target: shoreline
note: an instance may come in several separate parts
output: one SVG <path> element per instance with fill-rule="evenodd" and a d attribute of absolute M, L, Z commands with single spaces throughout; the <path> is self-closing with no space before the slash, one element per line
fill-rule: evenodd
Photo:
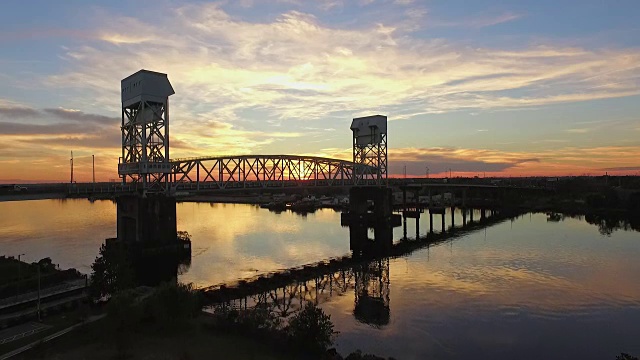
<path fill-rule="evenodd" d="M 63 193 L 33 193 L 31 194 L 18 194 L 4 195 L 0 195 L 0 202 L 25 201 L 36 200 L 59 199 L 68 199 L 67 194 Z"/>
<path fill-rule="evenodd" d="M 505 209 L 515 208 L 523 212 L 531 212 L 535 213 L 550 212 L 561 213 L 574 216 L 578 215 L 587 216 L 591 215 L 600 216 L 632 217 L 634 211 L 624 208 L 602 207 L 592 207 L 577 203 L 551 204 L 547 201 L 542 200 L 535 204 L 530 204 L 512 207 L 508 206 L 497 207 Z M 254 195 L 192 195 L 194 196 L 176 197 L 176 203 L 208 203 L 261 205 L 273 201 L 272 197 L 268 196 Z M 114 196 L 102 197 L 84 197 L 71 196 L 65 193 L 36 193 L 34 194 L 22 194 L 0 195 L 0 203 L 4 202 L 44 200 L 84 199 L 89 201 L 106 200 L 114 201 Z M 455 206 L 455 208 L 463 208 L 460 206 Z"/>

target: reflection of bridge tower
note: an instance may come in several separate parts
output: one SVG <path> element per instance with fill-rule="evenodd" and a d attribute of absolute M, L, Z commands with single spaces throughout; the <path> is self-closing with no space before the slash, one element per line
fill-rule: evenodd
<path fill-rule="evenodd" d="M 390 296 L 389 259 L 385 258 L 356 266 L 354 267 L 355 277 L 355 299 L 354 316 L 361 322 L 376 326 L 380 326 L 388 324 L 390 319 Z"/>
<path fill-rule="evenodd" d="M 380 224 L 374 227 L 374 238 L 370 239 L 368 236 L 369 228 L 363 224 L 357 223 L 349 225 L 350 239 L 350 249 L 354 256 L 367 256 L 380 254 L 384 254 L 390 250 L 393 244 L 393 235 L 392 226 L 389 224 Z"/>
<path fill-rule="evenodd" d="M 166 74 L 145 70 L 141 70 L 121 81 L 122 117 L 122 156 L 117 170 L 125 183 L 128 178 L 133 182 L 142 182 L 142 187 L 145 192 L 153 192 L 166 191 L 171 171 L 171 165 L 169 161 L 169 124 L 168 97 L 175 93 L 168 79 Z"/>
<path fill-rule="evenodd" d="M 374 115 L 360 118 L 354 118 L 351 125 L 351 129 L 353 133 L 353 156 L 354 168 L 353 177 L 354 185 L 386 185 L 387 181 L 387 117 L 380 115 Z"/>

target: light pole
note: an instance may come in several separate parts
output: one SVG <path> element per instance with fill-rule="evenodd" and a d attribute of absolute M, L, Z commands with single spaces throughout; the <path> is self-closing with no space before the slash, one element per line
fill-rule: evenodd
<path fill-rule="evenodd" d="M 426 177 L 428 180 L 429 176 L 429 167 L 426 167 Z"/>
<path fill-rule="evenodd" d="M 19 296 L 20 289 L 21 275 L 21 256 L 22 256 L 26 255 L 24 253 L 22 254 L 18 254 L 18 275 L 17 290 L 17 295 L 15 296 Z"/>
<path fill-rule="evenodd" d="M 41 284 L 40 283 L 40 263 L 37 263 L 38 284 L 37 301 L 37 309 L 38 321 L 42 320 L 41 319 L 40 302 L 41 298 L 40 289 Z"/>

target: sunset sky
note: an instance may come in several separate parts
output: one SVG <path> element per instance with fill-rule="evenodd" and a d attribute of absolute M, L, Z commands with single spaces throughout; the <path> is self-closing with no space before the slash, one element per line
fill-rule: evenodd
<path fill-rule="evenodd" d="M 351 118 L 381 113 L 389 117 L 389 160 L 391 173 L 424 176 L 427 165 L 432 176 L 452 169 L 454 176 L 496 176 L 638 174 L 640 170 L 640 2 L 632 0 L 609 2 L 592 0 L 538 1 L 478 0 L 330 0 L 126 1 L 89 2 L 84 0 L 50 1 L 3 0 L 0 4 L 0 158 L 2 182 L 69 181 L 69 151 L 74 150 L 77 181 L 91 181 L 91 155 L 95 153 L 97 180 L 117 179 L 117 160 L 120 153 L 120 80 L 142 68 L 167 73 L 176 93 L 170 98 L 172 157 L 249 154 L 304 154 L 351 159 Z"/>

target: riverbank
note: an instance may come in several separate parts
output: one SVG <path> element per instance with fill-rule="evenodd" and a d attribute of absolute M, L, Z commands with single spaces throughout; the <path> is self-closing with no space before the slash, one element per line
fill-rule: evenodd
<path fill-rule="evenodd" d="M 0 195 L 0 202 L 19 201 L 34 200 L 57 199 L 63 199 L 67 198 L 67 193 L 13 193 L 15 194 Z"/>
<path fill-rule="evenodd" d="M 130 333 L 127 339 L 128 346 L 126 351 L 115 344 L 114 339 L 105 336 L 106 319 L 82 326 L 66 336 L 61 337 L 50 342 L 42 344 L 18 356 L 14 359 L 49 359 L 54 358 L 74 360 L 92 359 L 101 360 L 118 358 L 123 356 L 130 359 L 206 359 L 217 358 L 234 360 L 247 359 L 263 360 L 294 359 L 271 349 L 269 345 L 258 340 L 238 335 L 213 334 L 208 327 L 212 321 L 204 315 L 196 319 L 191 326 L 183 328 L 179 331 L 170 333 L 163 333 L 151 327 L 144 328 L 140 331 Z"/>

